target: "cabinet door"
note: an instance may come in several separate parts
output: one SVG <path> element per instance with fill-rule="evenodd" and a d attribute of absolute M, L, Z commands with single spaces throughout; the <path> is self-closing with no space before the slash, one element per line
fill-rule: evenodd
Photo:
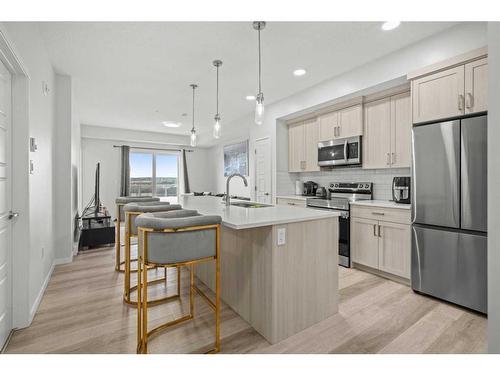
<path fill-rule="evenodd" d="M 353 262 L 368 266 L 374 268 L 378 268 L 378 257 L 379 257 L 377 232 L 378 221 L 376 220 L 364 219 L 351 217 L 351 254 Z"/>
<path fill-rule="evenodd" d="M 288 130 L 289 134 L 289 172 L 301 172 L 305 167 L 305 129 L 303 123 L 299 123 L 297 124 L 290 125 Z"/>
<path fill-rule="evenodd" d="M 410 226 L 401 224 L 380 221 L 379 254 L 378 253 L 379 270 L 409 279 L 410 278 L 411 246 L 411 237 Z"/>
<path fill-rule="evenodd" d="M 338 122 L 339 122 L 337 134 L 337 138 L 343 138 L 362 135 L 363 133 L 363 112 L 362 105 L 355 105 L 338 111 Z"/>
<path fill-rule="evenodd" d="M 365 104 L 364 129 L 364 133 L 363 142 L 364 146 L 363 153 L 363 168 L 390 168 L 391 134 L 391 101 L 389 97 Z"/>
<path fill-rule="evenodd" d="M 486 58 L 466 64 L 465 67 L 465 109 L 466 113 L 472 113 L 485 111 L 487 110 L 488 92 L 488 71 L 487 58 Z"/>
<path fill-rule="evenodd" d="M 305 131 L 305 171 L 318 171 L 321 169 L 318 165 L 318 153 L 319 131 L 319 125 L 317 119 L 312 119 L 314 120 L 309 120 L 304 123 Z"/>
<path fill-rule="evenodd" d="M 391 97 L 391 166 L 395 168 L 405 168 L 410 167 L 411 157 L 411 110 L 410 93 L 408 92 Z"/>
<path fill-rule="evenodd" d="M 319 141 L 326 141 L 334 139 L 336 136 L 336 128 L 338 125 L 338 112 L 333 112 L 320 116 L 319 121 Z"/>
<path fill-rule="evenodd" d="M 433 74 L 414 80 L 412 84 L 413 123 L 417 123 L 448 118 L 465 114 L 464 91 L 464 65 Z"/>

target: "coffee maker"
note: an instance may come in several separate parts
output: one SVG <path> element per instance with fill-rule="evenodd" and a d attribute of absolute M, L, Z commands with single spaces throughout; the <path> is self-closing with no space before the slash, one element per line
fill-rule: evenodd
<path fill-rule="evenodd" d="M 304 183 L 303 195 L 306 196 L 314 196 L 316 195 L 316 191 L 318 187 L 318 184 L 312 181 L 308 181 Z"/>
<path fill-rule="evenodd" d="M 411 204 L 410 195 L 410 177 L 393 177 L 392 192 L 393 201 L 397 203 L 407 204 Z"/>

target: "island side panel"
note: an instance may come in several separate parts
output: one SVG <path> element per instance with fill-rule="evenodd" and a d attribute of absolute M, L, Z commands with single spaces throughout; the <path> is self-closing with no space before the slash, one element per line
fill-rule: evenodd
<path fill-rule="evenodd" d="M 272 335 L 266 338 L 272 343 L 276 343 L 317 323 L 338 312 L 338 218 L 325 219 L 278 225 L 273 228 L 273 259 L 272 263 L 273 283 Z M 277 232 L 279 228 L 286 228 L 286 244 L 277 246 Z"/>
<path fill-rule="evenodd" d="M 272 226 L 236 230 L 223 226 L 221 230 L 221 244 L 220 248 L 221 266 L 221 298 L 227 304 L 258 331 L 265 336 L 270 336 L 270 331 L 262 332 L 263 327 L 271 324 L 271 302 L 264 302 L 271 299 L 271 278 Z M 213 291 L 215 290 L 215 272 L 214 261 L 196 266 L 196 276 Z"/>

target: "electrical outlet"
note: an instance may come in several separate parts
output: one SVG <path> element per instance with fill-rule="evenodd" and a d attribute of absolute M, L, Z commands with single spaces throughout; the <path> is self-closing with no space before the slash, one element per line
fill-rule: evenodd
<path fill-rule="evenodd" d="M 277 245 L 280 246 L 285 245 L 286 243 L 286 228 L 278 228 L 277 231 Z"/>

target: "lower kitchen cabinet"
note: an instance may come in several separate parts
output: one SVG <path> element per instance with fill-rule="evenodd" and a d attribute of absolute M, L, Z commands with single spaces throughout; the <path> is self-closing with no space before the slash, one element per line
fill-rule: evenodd
<path fill-rule="evenodd" d="M 365 207 L 356 207 L 352 210 L 352 214 L 358 216 L 351 216 L 351 256 L 354 263 L 406 279 L 410 279 L 411 251 L 411 234 L 409 220 L 409 211 L 397 209 L 382 209 L 380 208 L 372 209 Z M 377 219 L 367 218 L 371 210 L 373 210 L 373 216 L 383 217 L 385 219 L 401 219 L 400 222 L 394 222 Z"/>
<path fill-rule="evenodd" d="M 410 278 L 411 248 L 411 234 L 409 225 L 379 221 L 380 230 L 378 246 L 378 269 L 382 271 L 408 279 Z"/>
<path fill-rule="evenodd" d="M 353 262 L 368 266 L 374 268 L 378 268 L 379 259 L 378 244 L 377 229 L 378 221 L 369 219 L 357 218 L 351 218 L 351 256 Z"/>

